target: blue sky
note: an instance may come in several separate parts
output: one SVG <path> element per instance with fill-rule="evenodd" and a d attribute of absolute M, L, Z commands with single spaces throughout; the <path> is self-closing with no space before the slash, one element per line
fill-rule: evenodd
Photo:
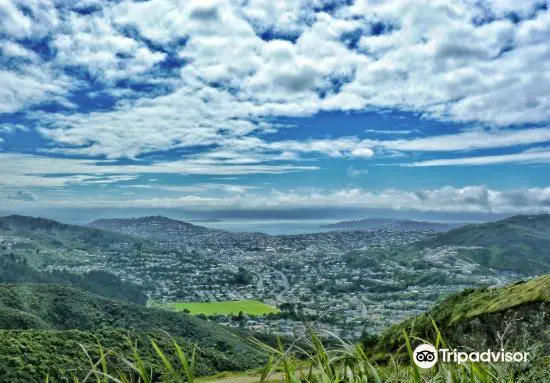
<path fill-rule="evenodd" d="M 394 1 L 360 0 L 192 0 L 110 1 L 9 0 L 0 7 L 0 209 L 18 211 L 49 209 L 110 208 L 263 211 L 267 210 L 322 209 L 438 213 L 514 214 L 550 211 L 550 14 L 547 1 L 476 0 Z"/>

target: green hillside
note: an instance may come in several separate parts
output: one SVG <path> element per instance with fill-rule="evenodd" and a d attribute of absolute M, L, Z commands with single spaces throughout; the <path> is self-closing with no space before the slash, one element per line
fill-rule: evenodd
<path fill-rule="evenodd" d="M 86 273 L 78 274 L 57 271 L 53 272 L 41 272 L 33 268 L 28 265 L 25 258 L 19 258 L 13 253 L 9 253 L 3 252 L 0 248 L 0 283 L 46 283 L 65 284 L 80 288 L 89 292 L 109 298 L 145 305 L 147 301 L 147 297 L 140 287 L 134 284 L 122 281 L 119 277 L 104 271 L 91 271 Z"/>
<path fill-rule="evenodd" d="M 144 331 L 163 330 L 174 336 L 181 336 L 193 341 L 200 341 L 203 345 L 214 346 L 221 341 L 232 343 L 239 339 L 224 328 L 186 314 L 141 306 L 107 299 L 76 289 L 61 285 L 41 284 L 0 284 L 0 309 L 3 313 L 0 319 L 0 328 L 7 329 L 25 329 L 34 328 L 32 324 L 28 326 L 15 320 L 15 313 L 19 313 L 25 318 L 35 318 L 35 322 L 40 324 L 41 328 L 60 330 L 76 329 L 90 331 L 100 330 L 106 328 L 122 328 L 134 331 Z M 2 320 L 8 311 L 11 320 Z"/>
<path fill-rule="evenodd" d="M 479 247 L 479 249 L 472 249 L 463 253 L 463 257 L 467 258 L 486 267 L 491 268 L 521 272 L 532 275 L 550 272 L 550 214 L 541 214 L 539 215 L 519 215 L 495 222 L 465 226 L 439 235 L 435 239 L 417 244 L 418 248 L 424 247 L 453 246 Z"/>
<path fill-rule="evenodd" d="M 395 351 L 404 345 L 403 330 L 416 337 L 434 342 L 437 336 L 434 323 L 452 347 L 462 346 L 471 347 L 500 347 L 499 335 L 507 331 L 506 341 L 511 343 L 520 342 L 531 345 L 540 342 L 550 348 L 550 278 L 550 274 L 525 282 L 520 282 L 501 288 L 489 288 L 467 289 L 448 298 L 425 313 L 387 329 L 376 342 L 376 348 L 380 352 Z M 508 330 L 504 329 L 509 324 Z"/>
<path fill-rule="evenodd" d="M 258 366 L 265 358 L 247 339 L 222 327 L 186 314 L 156 309 L 110 300 L 62 285 L 38 284 L 0 284 L 0 330 L 0 359 L 13 361 L 3 365 L 5 372 L 18 377 L 19 381 L 38 381 L 44 369 L 61 371 L 78 366 L 86 367 L 85 355 L 76 344 L 81 343 L 96 349 L 96 337 L 100 337 L 102 346 L 124 351 L 127 346 L 126 336 L 130 335 L 133 340 L 140 340 L 146 353 L 152 353 L 148 337 L 153 337 L 165 345 L 171 336 L 184 343 L 189 341 L 198 345 L 203 365 L 199 372 L 207 374 L 225 370 L 242 370 Z M 25 372 L 28 380 L 24 379 L 18 366 L 27 366 L 26 360 L 35 367 Z"/>

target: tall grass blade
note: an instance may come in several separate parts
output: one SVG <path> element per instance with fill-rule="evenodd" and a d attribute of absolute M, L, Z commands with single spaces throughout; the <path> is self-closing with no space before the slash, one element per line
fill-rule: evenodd
<path fill-rule="evenodd" d="M 414 356 L 411 344 L 407 333 L 404 329 L 403 331 L 404 337 L 405 339 L 408 352 L 410 358 L 410 362 L 412 367 L 414 382 L 419 383 L 421 382 L 421 377 L 419 369 L 414 362 Z"/>

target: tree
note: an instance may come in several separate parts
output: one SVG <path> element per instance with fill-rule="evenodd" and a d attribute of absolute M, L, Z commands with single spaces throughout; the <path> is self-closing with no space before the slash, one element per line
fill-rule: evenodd
<path fill-rule="evenodd" d="M 252 283 L 253 279 L 253 274 L 249 271 L 247 270 L 243 267 L 239 267 L 238 272 L 234 275 L 233 280 L 234 284 L 244 285 L 248 285 Z"/>

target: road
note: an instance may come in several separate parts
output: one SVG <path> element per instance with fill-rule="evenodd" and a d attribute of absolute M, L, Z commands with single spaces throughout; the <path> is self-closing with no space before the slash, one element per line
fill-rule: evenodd
<path fill-rule="evenodd" d="M 280 271 L 275 269 L 274 272 L 280 276 L 281 278 L 281 283 L 283 287 L 283 291 L 277 295 L 277 301 L 281 301 L 282 302 L 287 301 L 283 298 L 283 294 L 290 289 L 290 287 L 288 279 L 286 275 Z"/>

